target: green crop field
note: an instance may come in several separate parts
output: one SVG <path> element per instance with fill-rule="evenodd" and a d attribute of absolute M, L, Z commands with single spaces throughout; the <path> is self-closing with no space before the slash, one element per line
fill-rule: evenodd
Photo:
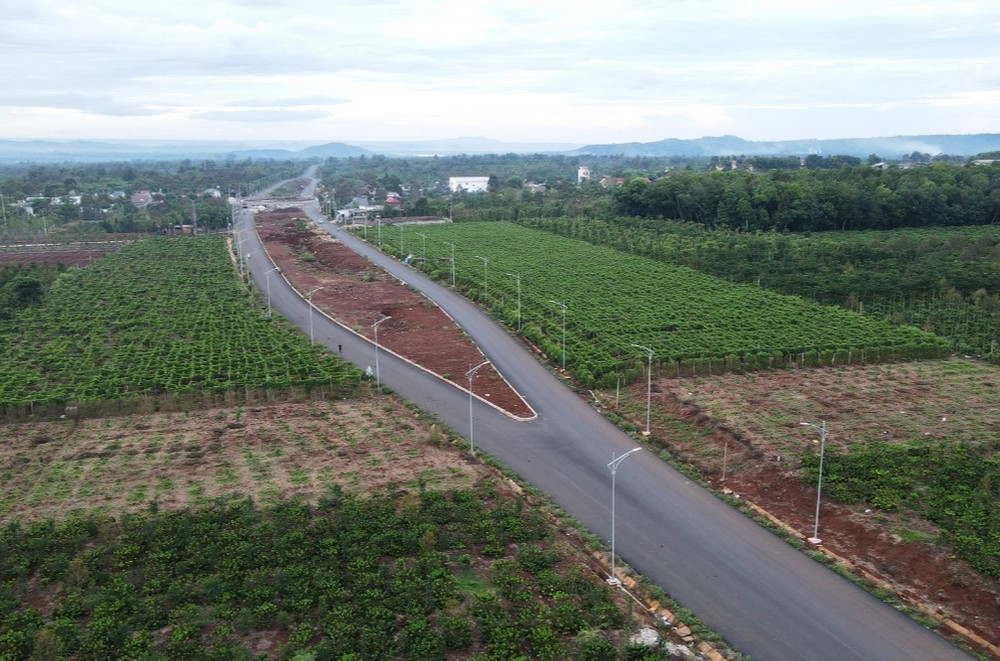
<path fill-rule="evenodd" d="M 0 324 L 0 406 L 15 407 L 111 400 L 148 395 L 224 392 L 247 388 L 276 389 L 298 386 L 312 387 L 339 384 L 349 387 L 360 382 L 361 373 L 348 364 L 323 354 L 287 324 L 267 318 L 253 302 L 253 294 L 239 281 L 223 237 L 160 237 L 142 241 L 86 267 L 74 268 L 60 276 L 43 302 Z"/>
<path fill-rule="evenodd" d="M 755 284 L 778 292 L 806 297 L 825 304 L 836 305 L 896 324 L 910 324 L 950 340 L 953 351 L 1000 360 L 996 342 L 1000 325 L 1000 271 L 996 267 L 1000 234 L 995 226 L 925 227 L 875 231 L 824 232 L 808 234 L 733 231 L 674 221 L 630 218 L 530 218 L 519 221 L 526 226 L 682 266 L 728 280 Z"/>
<path fill-rule="evenodd" d="M 249 499 L 233 499 L 179 512 L 152 511 L 115 519 L 97 516 L 9 525 L 0 530 L 0 549 L 6 558 L 0 571 L 0 659 L 375 659 L 438 660 L 475 657 L 485 659 L 617 659 L 622 645 L 632 659 L 673 659 L 653 646 L 621 642 L 629 617 L 615 602 L 613 591 L 551 537 L 544 515 L 496 492 L 491 482 L 483 481 L 474 490 L 428 491 L 404 499 L 379 494 L 364 499 L 333 490 L 315 506 L 294 500 L 261 509 Z M 31 597 L 41 590 L 45 604 Z"/>
<path fill-rule="evenodd" d="M 383 250 L 413 257 L 410 261 L 444 282 L 451 282 L 451 250 L 454 243 L 455 275 L 458 286 L 511 327 L 518 327 L 517 292 L 520 277 L 522 334 L 558 363 L 562 353 L 562 304 L 566 305 L 566 367 L 587 385 L 610 386 L 623 375 L 627 381 L 637 376 L 646 355 L 629 345 L 636 344 L 652 348 L 661 367 L 686 374 L 761 368 L 788 362 L 812 365 L 946 356 L 949 344 L 940 338 L 912 327 L 899 327 L 838 308 L 768 291 L 751 285 L 735 284 L 691 270 L 505 222 L 381 227 Z M 377 235 L 368 229 L 368 240 L 377 242 Z"/>

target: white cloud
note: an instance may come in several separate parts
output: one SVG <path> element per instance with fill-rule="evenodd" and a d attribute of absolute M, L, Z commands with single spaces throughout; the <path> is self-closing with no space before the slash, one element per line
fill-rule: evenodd
<path fill-rule="evenodd" d="M 319 119 L 329 116 L 327 112 L 319 110 L 289 110 L 267 109 L 257 109 L 253 110 L 219 110 L 195 112 L 189 116 L 193 119 L 234 122 L 250 122 L 254 123 L 271 122 L 300 121 Z"/>
<path fill-rule="evenodd" d="M 144 137 L 145 132 L 200 138 L 206 130 L 254 133 L 262 121 L 289 139 L 388 139 L 477 135 L 516 140 L 562 141 L 647 140 L 722 132 L 757 138 L 839 137 L 869 135 L 893 125 L 930 133 L 1000 131 L 997 70 L 1000 63 L 1000 5 L 992 1 L 856 0 L 834 3 L 807 0 L 713 0 L 615 0 L 599 3 L 513 0 L 484 2 L 387 0 L 380 2 L 301 0 L 174 0 L 168 3 L 136 3 L 132 0 L 28 0 L 6 9 L 0 27 L 1 137 L 44 137 L 77 133 L 82 137 Z"/>

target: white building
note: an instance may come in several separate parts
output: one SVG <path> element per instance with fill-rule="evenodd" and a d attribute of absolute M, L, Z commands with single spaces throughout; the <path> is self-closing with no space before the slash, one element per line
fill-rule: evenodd
<path fill-rule="evenodd" d="M 581 184 L 582 182 L 591 178 L 591 174 L 590 170 L 588 166 L 578 166 L 578 184 Z"/>
<path fill-rule="evenodd" d="M 461 176 L 459 177 L 449 177 L 449 190 L 453 193 L 458 192 L 463 190 L 470 193 L 482 192 L 486 192 L 488 188 L 489 176 Z"/>
<path fill-rule="evenodd" d="M 350 223 L 367 222 L 372 219 L 378 218 L 383 209 L 381 206 L 371 205 L 340 209 L 336 211 L 335 216 L 337 222 L 346 223 Z"/>

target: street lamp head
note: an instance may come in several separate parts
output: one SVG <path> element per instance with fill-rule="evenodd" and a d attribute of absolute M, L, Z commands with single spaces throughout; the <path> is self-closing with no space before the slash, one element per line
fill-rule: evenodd
<path fill-rule="evenodd" d="M 617 457 L 607 464 L 607 467 L 614 472 L 622 462 L 626 458 L 630 455 L 642 449 L 641 447 L 637 447 Z"/>
<path fill-rule="evenodd" d="M 817 425 L 812 423 L 806 422 L 800 422 L 800 425 L 810 427 L 820 431 L 821 433 L 826 434 L 825 420 L 822 425 Z"/>
<path fill-rule="evenodd" d="M 471 380 L 477 371 L 481 368 L 491 363 L 491 360 L 486 360 L 481 363 L 470 369 L 465 375 Z"/>

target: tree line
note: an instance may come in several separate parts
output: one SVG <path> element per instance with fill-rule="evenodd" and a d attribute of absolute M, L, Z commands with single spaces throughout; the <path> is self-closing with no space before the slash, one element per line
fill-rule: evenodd
<path fill-rule="evenodd" d="M 985 225 L 1000 222 L 1000 165 L 964 166 L 943 162 L 937 162 L 919 167 L 886 169 L 863 166 L 794 170 L 778 169 L 761 172 L 742 170 L 702 172 L 675 170 L 654 179 L 634 177 L 614 192 L 614 209 L 621 215 L 695 222 L 709 227 L 753 231 L 804 232 L 856 230 L 949 225 Z"/>
<path fill-rule="evenodd" d="M 53 233 L 158 232 L 179 224 L 191 224 L 196 217 L 199 228 L 224 229 L 232 216 L 227 201 L 229 196 L 245 195 L 257 181 L 294 177 L 300 174 L 305 166 L 300 162 L 243 159 L 228 161 L 143 161 L 48 165 L 30 164 L 11 165 L 0 168 L 0 192 L 3 196 L 3 215 L 0 224 L 0 235 L 47 235 Z M 139 209 L 130 202 L 130 195 L 141 190 L 154 192 L 154 203 Z M 218 190 L 219 198 L 203 194 L 210 189 Z M 18 204 L 30 198 L 30 204 Z"/>

